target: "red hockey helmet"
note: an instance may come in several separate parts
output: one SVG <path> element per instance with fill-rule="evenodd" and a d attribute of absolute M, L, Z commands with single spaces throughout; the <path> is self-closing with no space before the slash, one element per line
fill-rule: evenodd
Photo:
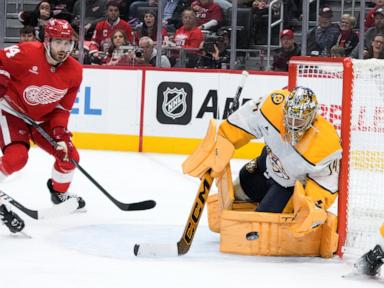
<path fill-rule="evenodd" d="M 74 34 L 73 28 L 71 26 L 68 22 L 68 21 L 60 19 L 50 19 L 47 23 L 45 27 L 45 40 L 49 40 L 53 38 L 67 40 L 73 40 Z"/>
<path fill-rule="evenodd" d="M 49 62 L 56 65 L 60 62 L 64 62 L 67 59 L 74 47 L 74 31 L 70 24 L 66 20 L 58 19 L 50 19 L 47 23 L 45 27 L 45 35 L 44 44 L 46 51 L 47 58 Z M 59 48 L 51 41 L 56 39 L 60 41 L 61 40 L 68 40 L 67 44 L 62 45 L 60 44 L 61 48 Z M 65 57 L 61 57 L 61 59 L 57 59 L 57 51 L 59 50 L 63 51 L 66 53 Z"/>

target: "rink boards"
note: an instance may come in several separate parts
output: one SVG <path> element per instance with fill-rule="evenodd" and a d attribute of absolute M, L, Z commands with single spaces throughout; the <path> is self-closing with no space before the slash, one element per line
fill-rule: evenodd
<path fill-rule="evenodd" d="M 146 70 L 119 68 L 96 69 L 87 66 L 84 70 L 83 81 L 70 120 L 70 129 L 75 132 L 74 141 L 79 148 L 92 149 L 166 153 L 176 153 L 187 154 L 191 152 L 205 134 L 210 119 L 214 118 L 222 120 L 228 109 L 231 100 L 234 96 L 240 81 L 241 71 L 201 70 L 167 70 L 145 69 Z M 241 98 L 242 102 L 267 95 L 273 89 L 286 87 L 288 77 L 286 73 L 277 73 L 259 72 L 250 74 L 243 90 Z M 237 157 L 246 158 L 255 157 L 263 146 L 260 142 L 254 141 L 237 152 Z"/>

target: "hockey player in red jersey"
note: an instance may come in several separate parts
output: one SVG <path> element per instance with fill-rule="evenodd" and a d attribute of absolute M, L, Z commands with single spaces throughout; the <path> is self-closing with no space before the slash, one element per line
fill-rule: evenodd
<path fill-rule="evenodd" d="M 0 50 L 0 145 L 3 155 L 0 159 L 0 180 L 22 169 L 27 164 L 30 140 L 55 158 L 51 177 L 47 183 L 53 203 L 58 204 L 72 198 L 77 198 L 80 209 L 85 206 L 85 202 L 81 197 L 67 192 L 73 177 L 75 168 L 70 159 L 79 160 L 79 155 L 71 140 L 72 133 L 67 129 L 70 113 L 82 80 L 82 66 L 69 55 L 74 47 L 73 30 L 66 20 L 50 19 L 45 28 L 45 39 L 44 44 L 37 42 L 26 42 Z M 57 148 L 53 148 L 51 144 L 45 140 L 35 128 L 27 124 L 17 116 L 17 112 L 23 113 L 38 123 L 58 144 Z M 0 206 L 0 219 L 4 220 L 11 212 L 4 204 Z M 11 232 L 20 232 L 25 225 L 20 225 L 13 229 L 7 225 Z M 8 223 L 12 223 L 12 219 L 8 219 Z"/>

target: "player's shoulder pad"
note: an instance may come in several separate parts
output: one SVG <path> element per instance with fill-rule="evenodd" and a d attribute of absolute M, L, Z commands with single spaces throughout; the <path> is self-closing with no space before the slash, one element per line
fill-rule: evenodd
<path fill-rule="evenodd" d="M 296 146 L 296 148 L 305 159 L 311 163 L 315 164 L 321 162 L 329 157 L 334 157 L 331 155 L 336 155 L 341 154 L 342 146 L 341 148 L 340 138 L 337 133 L 336 130 L 332 124 L 321 116 L 322 115 L 317 115 L 314 123 L 312 128 L 307 131 L 305 135 Z"/>
<path fill-rule="evenodd" d="M 29 56 L 32 54 L 32 55 L 37 52 L 34 51 L 38 50 L 45 49 L 43 43 L 42 43 L 38 41 L 26 41 L 28 42 L 24 42 L 16 44 L 20 49 L 20 52 L 25 54 L 29 54 Z M 32 53 L 30 54 L 28 53 Z M 32 56 L 31 58 L 33 58 Z"/>
<path fill-rule="evenodd" d="M 67 58 L 64 64 L 65 64 L 67 70 L 71 71 L 71 73 L 70 74 L 72 79 L 76 80 L 77 82 L 82 81 L 83 67 L 83 65 L 74 58 L 70 56 L 70 57 Z"/>
<path fill-rule="evenodd" d="M 265 98 L 263 104 L 261 108 L 263 110 L 270 110 L 268 109 L 275 110 L 277 106 L 278 107 L 284 104 L 290 92 L 287 90 L 274 90 L 266 97 Z"/>
<path fill-rule="evenodd" d="M 290 92 L 287 90 L 280 89 L 278 90 L 273 90 L 264 100 L 260 109 L 261 113 L 279 132 L 283 129 L 282 127 L 283 111 L 282 107 L 284 104 Z"/>

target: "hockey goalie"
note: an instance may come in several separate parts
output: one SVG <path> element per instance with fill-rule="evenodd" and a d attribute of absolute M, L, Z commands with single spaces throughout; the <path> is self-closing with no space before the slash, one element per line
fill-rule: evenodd
<path fill-rule="evenodd" d="M 315 93 L 311 89 L 304 87 L 296 87 L 293 91 L 283 90 L 275 90 L 263 99 L 248 102 L 222 122 L 216 134 L 216 123 L 212 121 L 204 141 L 183 165 L 184 172 L 199 178 L 210 169 L 212 176 L 216 178 L 219 193 L 208 198 L 208 217 L 211 230 L 220 233 L 220 251 L 225 252 L 252 255 L 301 255 L 331 257 L 337 248 L 338 236 L 336 232 L 337 218 L 327 210 L 335 200 L 338 190 L 339 162 L 342 151 L 339 138 L 333 126 L 318 113 L 318 105 Z M 238 177 L 233 182 L 229 163 L 235 150 L 245 145 L 254 138 L 264 138 L 265 146 L 259 156 L 245 165 L 241 170 Z"/>

